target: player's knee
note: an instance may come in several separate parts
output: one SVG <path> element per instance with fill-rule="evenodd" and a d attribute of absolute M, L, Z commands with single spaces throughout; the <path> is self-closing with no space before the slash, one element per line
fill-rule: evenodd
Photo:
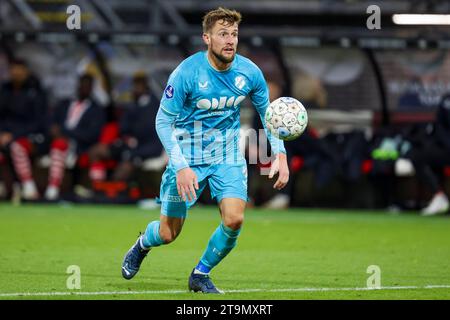
<path fill-rule="evenodd" d="M 225 226 L 233 230 L 237 230 L 240 229 L 243 223 L 244 219 L 243 215 L 233 215 L 231 216 L 227 216 L 224 220 L 223 222 Z"/>

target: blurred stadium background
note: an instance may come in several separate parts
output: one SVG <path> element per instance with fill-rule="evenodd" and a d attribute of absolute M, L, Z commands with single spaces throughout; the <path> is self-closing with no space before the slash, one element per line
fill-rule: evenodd
<path fill-rule="evenodd" d="M 450 7 L 448 1 L 293 1 L 229 1 L 225 5 L 241 11 L 244 17 L 240 33 L 240 53 L 253 59 L 262 69 L 271 86 L 273 97 L 281 95 L 293 96 L 304 103 L 310 115 L 310 129 L 303 141 L 292 142 L 291 172 L 298 178 L 290 189 L 290 198 L 272 206 L 302 206 L 419 209 L 431 198 L 431 191 L 415 179 L 413 169 L 396 170 L 396 161 L 401 158 L 403 142 L 415 134 L 426 133 L 434 119 L 436 110 L 443 97 L 450 91 L 449 26 L 401 26 L 393 23 L 392 15 L 396 13 L 447 13 Z M 116 128 L 121 116 L 132 101 L 132 78 L 139 72 L 148 76 L 149 89 L 159 98 L 170 73 L 185 57 L 203 48 L 200 23 L 202 16 L 207 10 L 221 5 L 221 1 L 157 1 L 135 0 L 123 1 L 5 0 L 0 3 L 1 21 L 0 80 L 7 81 L 9 63 L 14 59 L 23 59 L 41 85 L 47 98 L 46 109 L 50 115 L 60 101 L 75 97 L 80 74 L 89 73 L 95 77 L 93 96 L 106 112 L 106 122 L 98 123 L 102 128 L 97 141 L 105 144 L 112 143 L 118 134 Z M 109 175 L 101 179 L 103 183 L 93 183 L 89 171 L 88 149 L 78 154 L 78 162 L 68 161 L 59 198 L 73 201 L 126 203 L 155 197 L 158 192 L 159 179 L 165 160 L 164 156 L 133 162 L 137 170 L 123 183 L 109 179 L 118 161 L 108 161 L 107 166 Z M 33 171 L 42 201 L 48 179 L 49 148 L 33 155 Z M 268 183 L 253 170 L 250 183 L 252 204 L 271 206 L 266 200 L 275 196 Z M 14 198 L 14 174 L 3 165 L 1 195 L 4 200 Z M 71 3 L 81 7 L 81 30 L 68 30 L 66 9 Z M 369 15 L 366 10 L 371 3 L 381 7 L 381 29 L 370 30 L 365 26 Z M 243 127 L 252 126 L 253 110 L 245 106 L 242 111 Z M 450 168 L 444 166 L 439 169 L 439 177 L 447 182 Z M 209 203 L 205 195 L 202 201 Z M 9 162 L 3 157 L 3 164 Z"/>

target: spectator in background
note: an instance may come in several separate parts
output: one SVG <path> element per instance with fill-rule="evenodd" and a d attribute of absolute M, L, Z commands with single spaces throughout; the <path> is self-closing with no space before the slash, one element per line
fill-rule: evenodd
<path fill-rule="evenodd" d="M 78 91 L 77 98 L 71 101 L 65 101 L 55 108 L 50 127 L 51 144 L 50 149 L 50 163 L 48 185 L 45 194 L 46 200 L 55 200 L 59 198 L 60 188 L 64 175 L 66 159 L 70 155 L 78 156 L 86 151 L 97 142 L 105 121 L 105 110 L 97 104 L 92 97 L 92 93 L 94 80 L 92 76 L 88 74 L 84 74 L 79 79 Z"/>
<path fill-rule="evenodd" d="M 6 160 L 5 156 L 0 150 L 0 200 L 5 199 L 6 199 L 8 195 L 7 180 L 8 180 L 7 177 L 5 167 L 6 169 L 6 164 L 5 166 Z"/>
<path fill-rule="evenodd" d="M 319 78 L 313 76 L 305 73 L 300 73 L 294 80 L 292 87 L 293 96 L 303 103 L 307 109 L 324 109 L 327 107 L 328 95 L 326 90 L 322 82 Z"/>
<path fill-rule="evenodd" d="M 433 215 L 446 212 L 449 208 L 449 200 L 442 187 L 439 182 L 439 178 L 433 170 L 450 164 L 450 95 L 446 95 L 442 99 L 437 111 L 434 127 L 434 132 L 432 136 L 428 136 L 418 143 L 415 143 L 405 157 L 410 159 L 413 163 L 416 175 L 420 182 L 429 187 L 433 194 L 431 201 L 422 211 L 422 215 Z"/>
<path fill-rule="evenodd" d="M 22 188 L 22 197 L 27 200 L 36 200 L 39 196 L 38 190 L 33 178 L 31 157 L 45 149 L 46 138 L 46 129 L 47 103 L 46 94 L 40 85 L 38 79 L 31 74 L 25 61 L 19 59 L 11 61 L 9 69 L 10 80 L 3 84 L 0 90 L 0 150 L 12 163 L 16 177 L 21 182 Z"/>
<path fill-rule="evenodd" d="M 100 181 L 106 179 L 106 168 L 103 160 L 115 160 L 119 162 L 113 174 L 112 179 L 116 181 L 124 181 L 129 180 L 135 169 L 141 166 L 143 161 L 150 158 L 156 158 L 161 156 L 163 149 L 156 132 L 155 127 L 155 120 L 159 105 L 159 99 L 149 89 L 147 76 L 143 73 L 136 73 L 133 79 L 133 100 L 131 104 L 127 106 L 119 122 L 119 137 L 111 144 L 98 143 L 90 149 L 89 154 L 92 164 L 90 171 L 90 178 L 94 181 Z"/>

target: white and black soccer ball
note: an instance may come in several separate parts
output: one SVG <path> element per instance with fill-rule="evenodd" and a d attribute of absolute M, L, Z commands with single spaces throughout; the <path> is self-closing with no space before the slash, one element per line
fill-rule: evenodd
<path fill-rule="evenodd" d="M 265 122 L 267 129 L 269 129 L 272 134 L 281 139 L 287 141 L 297 139 L 305 130 L 308 123 L 308 116 L 305 108 L 297 99 L 290 97 L 280 97 L 272 102 L 268 107 L 265 114 Z"/>

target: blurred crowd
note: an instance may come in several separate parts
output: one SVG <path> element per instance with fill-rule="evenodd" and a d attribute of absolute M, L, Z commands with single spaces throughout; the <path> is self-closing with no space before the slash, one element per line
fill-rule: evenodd
<path fill-rule="evenodd" d="M 305 175 L 296 174 L 300 171 L 310 171 L 313 177 L 310 187 L 317 193 L 333 193 L 333 185 L 338 179 L 340 191 L 335 191 L 336 195 L 349 200 L 337 202 L 349 207 L 355 202 L 357 207 L 381 208 L 396 211 L 407 209 L 421 210 L 422 215 L 433 215 L 448 212 L 450 203 L 446 191 L 446 178 L 450 177 L 450 95 L 444 95 L 437 104 L 436 112 L 431 121 L 425 122 L 410 122 L 402 126 L 389 125 L 376 128 L 369 135 L 361 130 L 353 129 L 343 132 L 328 132 L 322 135 L 310 124 L 304 134 L 296 140 L 285 142 L 291 173 L 291 178 L 286 188 L 274 195 L 268 201 L 264 192 L 257 188 L 250 192 L 257 197 L 256 203 L 271 209 L 283 209 L 303 202 L 296 200 L 304 195 L 298 186 Z M 324 88 L 317 79 L 305 79 L 300 83 L 295 83 L 303 89 L 295 96 L 310 110 L 327 108 L 327 96 Z M 413 177 L 416 187 L 404 200 L 400 200 L 396 195 L 400 179 Z M 379 194 L 379 200 L 371 203 L 362 204 L 357 201 L 364 200 L 365 194 L 358 192 L 362 179 L 371 182 L 371 194 Z M 283 89 L 278 82 L 268 80 L 272 101 L 282 95 Z M 258 168 L 252 168 L 253 180 L 258 174 Z M 320 200 L 307 204 L 321 207 Z M 419 100 L 419 96 L 408 94 L 409 99 Z M 255 117 L 253 126 L 258 127 L 258 121 Z M 404 103 L 405 98 L 400 96 L 399 103 Z"/>
<path fill-rule="evenodd" d="M 76 171 L 71 182 L 65 193 L 74 193 L 83 198 L 93 198 L 98 191 L 110 193 L 111 188 L 119 188 L 118 183 L 128 185 L 136 181 L 146 163 L 156 172 L 161 173 L 167 161 L 154 127 L 154 119 L 159 106 L 159 99 L 149 87 L 149 75 L 137 71 L 132 78 L 132 98 L 130 103 L 118 106 L 113 103 L 109 106 L 100 105 L 93 96 L 94 76 L 88 73 L 79 75 L 76 96 L 71 99 L 60 101 L 54 105 L 49 105 L 46 92 L 41 85 L 38 77 L 30 72 L 26 61 L 17 59 L 9 62 L 9 77 L 0 88 L 0 198 L 13 197 L 14 185 L 20 186 L 20 197 L 25 200 L 36 201 L 55 201 L 63 198 L 62 192 L 65 173 L 69 170 Z M 450 208 L 443 179 L 450 174 L 450 115 L 450 95 L 443 97 L 439 102 L 434 122 L 423 125 L 418 124 L 400 128 L 383 126 L 369 136 L 361 130 L 353 130 L 346 132 L 329 132 L 321 136 L 311 124 L 299 139 L 286 143 L 291 174 L 289 185 L 281 192 L 267 191 L 267 177 L 260 174 L 263 164 L 249 165 L 250 204 L 272 208 L 285 208 L 295 205 L 323 206 L 320 201 L 304 202 L 305 171 L 310 173 L 312 182 L 307 188 L 316 192 L 329 193 L 338 179 L 338 194 L 353 200 L 363 195 L 358 194 L 362 180 L 370 181 L 373 191 L 381 195 L 378 206 L 385 207 L 400 206 L 395 198 L 393 189 L 401 176 L 415 176 L 420 187 L 415 194 L 416 200 L 411 206 L 415 209 L 422 209 L 423 214 L 430 215 L 445 212 Z M 318 79 L 299 78 L 293 85 L 299 92 L 296 96 L 308 110 L 327 108 L 327 93 Z M 46 160 L 47 174 L 45 186 L 41 188 L 35 177 L 35 165 L 38 158 L 41 164 Z M 271 101 L 287 93 L 280 82 L 268 79 Z M 88 182 L 84 184 L 77 180 L 80 168 L 87 173 Z M 259 151 L 260 144 L 246 146 L 247 155 Z M 253 128 L 261 128 L 260 117 L 255 114 L 252 124 Z M 157 196 L 159 177 L 155 177 L 151 182 L 155 186 L 153 196 Z M 129 194 L 135 200 L 144 196 L 139 193 Z M 368 207 L 377 207 L 371 202 Z"/>
<path fill-rule="evenodd" d="M 147 75 L 137 72 L 132 79 L 132 103 L 118 108 L 101 106 L 93 97 L 94 77 L 88 73 L 80 75 L 78 80 L 77 95 L 72 99 L 61 101 L 54 106 L 48 106 L 46 94 L 37 77 L 31 74 L 24 60 L 13 60 L 10 64 L 10 76 L 8 81 L 3 84 L 0 90 L 0 142 L 1 162 L 3 177 L 10 173 L 14 176 L 12 180 L 20 183 L 22 199 L 35 200 L 43 199 L 51 201 L 60 199 L 61 186 L 67 168 L 79 167 L 86 168 L 90 182 L 85 188 L 90 190 L 98 182 L 107 180 L 118 181 L 127 181 L 133 178 L 134 172 L 146 159 L 163 159 L 163 150 L 154 128 L 154 121 L 160 100 L 150 92 Z M 48 177 L 46 187 L 41 194 L 34 177 L 34 159 L 48 157 Z M 4 193 L 9 188 L 4 187 Z"/>

